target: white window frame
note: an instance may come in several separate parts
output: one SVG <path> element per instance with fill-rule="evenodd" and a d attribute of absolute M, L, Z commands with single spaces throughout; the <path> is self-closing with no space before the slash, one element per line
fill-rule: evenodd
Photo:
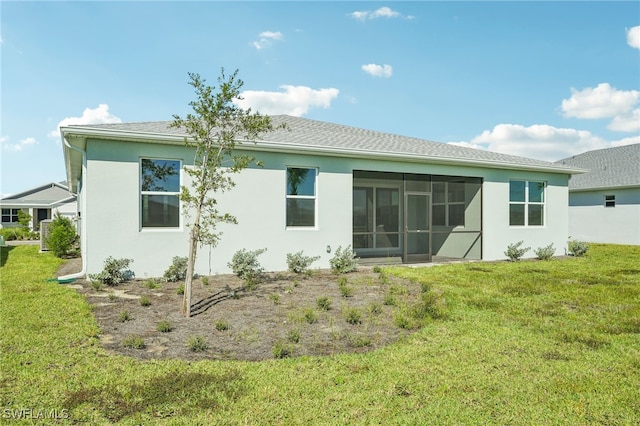
<path fill-rule="evenodd" d="M 285 168 L 285 224 L 285 229 L 290 230 L 313 230 L 318 229 L 318 195 L 319 167 L 306 166 L 288 165 Z M 290 199 L 313 200 L 314 202 L 314 225 L 288 225 L 287 214 L 288 216 L 288 203 Z M 289 195 L 288 169 L 305 169 L 313 171 L 315 173 L 314 180 L 314 195 Z"/>
<path fill-rule="evenodd" d="M 142 231 L 147 232 L 151 231 L 156 232 L 178 231 L 182 230 L 183 223 L 182 218 L 182 204 L 180 198 L 180 189 L 182 185 L 182 170 L 183 164 L 181 159 L 173 158 L 149 157 L 140 157 L 139 162 L 139 229 Z M 178 191 L 164 192 L 166 191 L 142 191 L 142 164 L 143 160 L 162 161 L 175 161 L 179 163 L 178 174 L 179 180 Z M 142 199 L 144 195 L 159 195 L 178 196 L 178 216 L 179 218 L 177 226 L 168 226 L 164 227 L 160 226 L 143 226 L 143 204 Z"/>
<path fill-rule="evenodd" d="M 7 208 L 2 208 L 1 216 L 7 216 L 9 217 L 9 221 L 4 221 L 3 219 L 2 223 L 18 223 L 19 213 L 21 209 Z M 8 210 L 8 213 L 5 213 L 5 210 Z"/>
<path fill-rule="evenodd" d="M 528 180 L 520 179 L 511 179 L 509 182 L 509 226 L 516 228 L 542 228 L 546 226 L 546 196 L 547 182 L 545 181 Z M 511 225 L 510 209 L 511 205 L 524 205 L 524 225 Z M 511 201 L 510 196 L 512 182 L 525 182 L 525 187 L 524 191 L 525 197 L 525 201 Z M 529 224 L 529 205 L 542 205 L 542 224 L 540 225 L 535 224 L 533 225 Z M 543 183 L 542 196 L 542 201 L 540 202 L 529 200 L 529 190 L 530 184 L 539 184 Z"/>
<path fill-rule="evenodd" d="M 615 194 L 605 194 L 604 197 L 604 207 L 608 208 L 612 208 L 616 206 L 616 198 Z"/>

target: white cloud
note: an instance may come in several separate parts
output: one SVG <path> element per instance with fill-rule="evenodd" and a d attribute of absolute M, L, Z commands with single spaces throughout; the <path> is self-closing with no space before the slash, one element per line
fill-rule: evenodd
<path fill-rule="evenodd" d="M 283 33 L 279 32 L 266 31 L 259 34 L 259 40 L 253 42 L 253 46 L 258 50 L 264 49 L 265 48 L 271 46 L 273 41 L 281 40 L 283 37 Z"/>
<path fill-rule="evenodd" d="M 627 35 L 627 41 L 628 45 L 634 48 L 639 49 L 640 49 L 640 26 L 636 26 L 627 30 L 626 37 Z"/>
<path fill-rule="evenodd" d="M 580 91 L 571 88 L 572 96 L 568 99 L 562 100 L 562 109 L 566 117 L 572 117 L 588 119 L 594 119 L 614 117 L 623 114 L 629 113 L 640 99 L 640 91 L 634 90 L 624 91 L 615 89 L 609 83 L 601 83 L 595 88 L 588 87 Z"/>
<path fill-rule="evenodd" d="M 29 137 L 22 139 L 17 143 L 13 144 L 9 143 L 9 138 L 5 136 L 0 137 L 0 143 L 3 149 L 10 151 L 21 151 L 28 146 L 38 144 L 37 140 L 33 137 Z"/>
<path fill-rule="evenodd" d="M 621 114 L 613 118 L 607 127 L 609 130 L 623 132 L 636 132 L 640 131 L 640 107 L 625 114 Z"/>
<path fill-rule="evenodd" d="M 388 7 L 382 7 L 372 11 L 356 11 L 349 14 L 352 18 L 361 21 L 372 20 L 382 18 L 400 18 L 413 19 L 414 17 L 409 15 L 404 17 L 400 12 L 395 11 Z"/>
<path fill-rule="evenodd" d="M 118 123 L 122 122 L 120 118 L 111 114 L 107 104 L 99 104 L 99 106 L 94 109 L 89 108 L 85 108 L 81 117 L 69 117 L 65 118 L 58 123 L 57 128 L 49 133 L 49 136 L 56 138 L 60 136 L 59 129 L 61 126 L 76 125 L 101 124 Z"/>
<path fill-rule="evenodd" d="M 303 86 L 281 85 L 282 92 L 254 91 L 244 91 L 241 95 L 243 99 L 235 101 L 237 105 L 245 109 L 250 108 L 263 114 L 271 115 L 280 114 L 285 114 L 295 116 L 301 116 L 307 113 L 310 107 L 317 107 L 328 108 L 333 100 L 338 96 L 340 90 L 333 88 L 314 89 Z"/>
<path fill-rule="evenodd" d="M 494 152 L 531 158 L 548 161 L 555 161 L 590 150 L 611 147 L 611 143 L 587 131 L 565 128 L 558 128 L 547 125 L 534 125 L 527 127 L 515 124 L 498 124 L 491 130 L 486 130 L 479 135 L 473 138 L 469 144 L 465 142 L 456 142 L 455 145 L 467 146 L 471 145 L 480 148 L 487 149 Z"/>
<path fill-rule="evenodd" d="M 618 147 L 616 146 L 621 146 L 633 144 L 640 143 L 640 135 L 636 135 L 636 136 L 629 137 L 614 141 L 611 142 L 611 146 Z"/>
<path fill-rule="evenodd" d="M 379 77 L 390 78 L 393 73 L 393 67 L 387 64 L 382 65 L 372 64 L 361 65 L 361 69 L 368 74 L 375 77 Z"/>

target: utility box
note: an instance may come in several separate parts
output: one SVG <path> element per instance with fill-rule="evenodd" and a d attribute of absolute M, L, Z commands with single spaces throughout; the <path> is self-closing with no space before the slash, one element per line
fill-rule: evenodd
<path fill-rule="evenodd" d="M 48 251 L 48 249 L 45 242 L 49 235 L 49 232 L 50 226 L 53 220 L 51 219 L 46 219 L 41 221 L 40 222 L 40 251 Z"/>

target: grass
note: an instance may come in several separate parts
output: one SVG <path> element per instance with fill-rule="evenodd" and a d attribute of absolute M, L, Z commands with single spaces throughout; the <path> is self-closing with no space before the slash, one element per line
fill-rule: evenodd
<path fill-rule="evenodd" d="M 431 321 L 401 342 L 365 354 L 288 358 L 261 362 L 156 360 L 142 361 L 105 352 L 98 343 L 98 329 L 87 302 L 73 289 L 48 281 L 61 261 L 48 254 L 39 254 L 36 246 L 3 247 L 0 294 L 0 411 L 5 414 L 27 409 L 64 412 L 63 424 L 242 424 L 259 419 L 261 424 L 512 424 L 640 424 L 640 406 L 637 395 L 640 378 L 640 247 L 593 244 L 585 257 L 560 260 L 459 264 L 420 269 L 395 267 L 384 269 L 390 275 L 401 275 L 441 291 L 449 312 L 445 320 Z M 283 356 L 289 346 L 283 342 L 275 355 Z M 46 418 L 32 423 L 50 424 Z"/>

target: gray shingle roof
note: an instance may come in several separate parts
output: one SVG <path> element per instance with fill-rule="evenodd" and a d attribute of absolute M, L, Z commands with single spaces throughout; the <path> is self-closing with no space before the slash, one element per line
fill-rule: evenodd
<path fill-rule="evenodd" d="M 640 186 L 640 144 L 633 144 L 624 146 L 590 151 L 558 161 L 557 163 L 573 167 L 588 169 L 587 173 L 572 176 L 569 185 L 569 190 L 579 190 L 635 186 Z"/>
<path fill-rule="evenodd" d="M 271 116 L 275 125 L 286 122 L 290 130 L 280 130 L 267 134 L 260 142 L 265 147 L 270 143 L 315 149 L 333 149 L 345 152 L 361 153 L 372 152 L 381 154 L 429 157 L 435 159 L 486 163 L 488 165 L 519 166 L 571 172 L 573 168 L 545 161 L 487 151 L 420 139 L 303 118 L 284 115 Z M 187 136 L 183 130 L 169 127 L 171 121 L 126 123 L 91 125 L 82 127 L 125 132 L 154 134 L 172 136 Z"/>

